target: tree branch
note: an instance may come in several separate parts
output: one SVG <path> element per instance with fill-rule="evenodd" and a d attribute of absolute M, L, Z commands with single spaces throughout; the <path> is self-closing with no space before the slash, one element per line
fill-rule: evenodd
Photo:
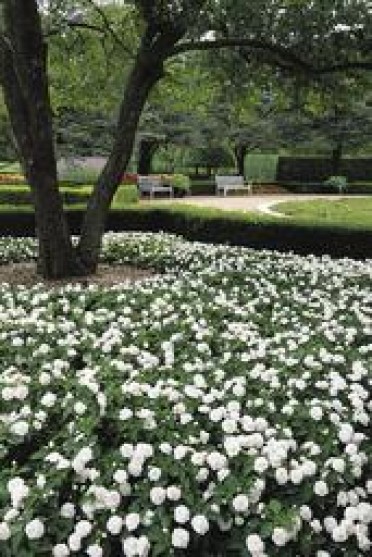
<path fill-rule="evenodd" d="M 328 64 L 318 67 L 300 57 L 288 48 L 281 45 L 256 39 L 238 38 L 229 38 L 212 40 L 183 42 L 176 45 L 171 54 L 173 56 L 192 51 L 202 51 L 215 50 L 229 48 L 250 49 L 263 52 L 274 56 L 273 62 L 281 67 L 289 70 L 295 68 L 304 73 L 314 75 L 321 75 L 347 71 L 348 70 L 361 70 L 365 71 L 372 70 L 372 60 L 350 60 L 343 62 L 332 64 Z M 247 57 L 246 51 L 243 57 Z M 269 63 L 271 60 L 264 60 Z"/>

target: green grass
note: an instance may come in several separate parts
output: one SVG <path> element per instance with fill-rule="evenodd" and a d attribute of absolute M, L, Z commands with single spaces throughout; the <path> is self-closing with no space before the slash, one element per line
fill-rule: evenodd
<path fill-rule="evenodd" d="M 289 216 L 297 222 L 315 225 L 324 225 L 339 226 L 349 228 L 368 229 L 372 229 L 372 198 L 347 198 L 347 199 L 298 201 L 279 203 L 273 209 Z"/>

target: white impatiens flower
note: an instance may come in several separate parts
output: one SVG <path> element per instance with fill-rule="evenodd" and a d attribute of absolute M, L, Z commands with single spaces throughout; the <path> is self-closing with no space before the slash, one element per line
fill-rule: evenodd
<path fill-rule="evenodd" d="M 190 537 L 190 535 L 188 531 L 182 528 L 175 528 L 172 533 L 172 546 L 176 548 L 183 549 L 187 548 L 189 543 Z"/>
<path fill-rule="evenodd" d="M 13 434 L 19 436 L 19 437 L 23 437 L 27 435 L 29 431 L 29 425 L 26 421 L 22 420 L 20 420 L 15 422 L 11 425 L 10 430 Z"/>
<path fill-rule="evenodd" d="M 87 547 L 86 552 L 89 557 L 102 557 L 103 555 L 103 550 L 101 546 L 97 544 L 94 544 Z"/>
<path fill-rule="evenodd" d="M 123 527 L 123 520 L 120 516 L 116 515 L 113 515 L 107 520 L 106 527 L 109 532 L 113 535 L 118 535 L 121 531 Z"/>
<path fill-rule="evenodd" d="M 26 536 L 31 540 L 35 540 L 39 539 L 44 535 L 45 529 L 44 524 L 39 518 L 35 518 L 26 524 L 25 529 Z"/>
<path fill-rule="evenodd" d="M 258 534 L 251 534 L 247 536 L 246 541 L 246 546 L 252 557 L 259 557 L 264 553 L 265 547 L 264 543 L 261 538 Z"/>
<path fill-rule="evenodd" d="M 289 538 L 288 532 L 283 528 L 279 527 L 275 527 L 273 531 L 272 536 L 272 540 L 275 545 L 280 547 L 284 546 L 288 542 Z"/>
<path fill-rule="evenodd" d="M 125 525 L 128 531 L 132 532 L 133 531 L 137 529 L 140 523 L 140 515 L 137 513 L 132 512 L 134 513 L 129 513 L 125 518 Z"/>
<path fill-rule="evenodd" d="M 70 551 L 67 545 L 63 543 L 64 544 L 58 544 L 53 547 L 52 552 L 53 557 L 67 557 L 70 555 Z"/>
<path fill-rule="evenodd" d="M 11 531 L 8 524 L 5 522 L 0 522 L 0 541 L 7 541 L 11 536 Z"/>
<path fill-rule="evenodd" d="M 188 508 L 184 505 L 179 505 L 181 506 L 177 506 L 174 510 L 174 520 L 179 524 L 184 524 L 189 521 L 190 517 L 190 512 Z"/>
<path fill-rule="evenodd" d="M 23 500 L 27 497 L 29 493 L 29 489 L 22 478 L 16 477 L 8 481 L 7 487 L 11 498 L 11 502 L 13 507 L 17 508 L 21 506 L 23 502 Z"/>
<path fill-rule="evenodd" d="M 178 501 L 181 497 L 182 493 L 180 488 L 177 486 L 169 486 L 166 491 L 167 498 L 172 501 Z"/>
<path fill-rule="evenodd" d="M 244 513 L 248 510 L 249 506 L 249 500 L 247 496 L 243 494 L 238 494 L 240 495 L 235 496 L 232 502 L 232 505 L 236 513 Z"/>
<path fill-rule="evenodd" d="M 150 499 L 153 504 L 157 506 L 159 506 L 163 504 L 166 498 L 166 491 L 164 488 L 160 487 L 153 487 L 150 491 Z"/>
<path fill-rule="evenodd" d="M 63 518 L 72 519 L 75 515 L 76 510 L 75 509 L 75 505 L 67 502 L 61 506 L 60 513 Z"/>
<path fill-rule="evenodd" d="M 194 516 L 191 521 L 191 525 L 193 529 L 196 533 L 200 535 L 204 535 L 208 532 L 209 528 L 209 522 L 207 518 L 203 515 L 199 514 Z"/>
<path fill-rule="evenodd" d="M 320 480 L 316 482 L 315 481 L 314 488 L 313 488 L 315 494 L 321 497 L 325 497 L 328 493 L 329 491 L 326 482 Z"/>

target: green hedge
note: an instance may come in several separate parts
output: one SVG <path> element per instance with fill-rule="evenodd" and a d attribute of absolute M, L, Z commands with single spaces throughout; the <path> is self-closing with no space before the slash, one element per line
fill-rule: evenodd
<path fill-rule="evenodd" d="M 106 223 L 106 229 L 116 231 L 134 230 L 141 231 L 164 231 L 179 234 L 190 240 L 244 246 L 253 248 L 295 252 L 301 254 L 331 255 L 337 257 L 372 258 L 372 228 L 349 228 L 332 225 L 315 225 L 293 221 L 276 220 L 272 217 L 191 207 L 167 206 L 138 206 L 132 205 L 120 210 L 111 210 Z M 0 221 L 0 235 L 25 236 L 34 235 L 34 216 L 31 210 L 2 211 Z M 75 234 L 79 233 L 83 213 L 81 209 L 66 211 L 71 232 Z"/>
<path fill-rule="evenodd" d="M 281 184 L 285 185 L 292 182 L 305 183 L 322 183 L 334 173 L 332 169 L 332 162 L 330 158 L 318 157 L 285 157 L 281 156 L 278 161 L 276 177 L 276 181 Z M 372 180 L 372 158 L 344 158 L 340 164 L 339 175 L 345 175 L 350 182 L 368 181 Z"/>
<path fill-rule="evenodd" d="M 22 205 L 28 205 L 32 204 L 32 196 L 30 188 L 27 186 L 6 185 L 0 187 L 0 205 L 13 205 L 17 206 Z M 64 186 L 60 188 L 64 204 L 67 205 L 73 205 L 77 204 L 82 205 L 86 204 L 90 196 L 93 187 L 85 185 L 86 186 Z M 114 200 L 115 205 L 124 205 L 130 203 L 134 203 L 138 201 L 138 190 L 136 185 L 126 185 L 124 186 L 120 186 Z"/>

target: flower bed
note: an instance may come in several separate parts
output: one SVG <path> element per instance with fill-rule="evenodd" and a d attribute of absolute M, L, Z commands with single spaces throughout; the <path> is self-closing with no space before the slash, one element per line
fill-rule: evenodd
<path fill-rule="evenodd" d="M 299 256 L 188 242 L 171 235 L 127 234 L 105 236 L 103 260 L 118 264 L 130 262 L 162 273 L 139 283 L 103 289 L 76 285 L 57 290 L 1 286 L 0 370 L 0 556 L 161 556 L 326 556 L 370 554 L 372 514 L 371 376 L 372 330 L 371 289 L 372 263 Z M 33 257 L 35 242 L 0 240 L 0 254 L 4 261 Z"/>

